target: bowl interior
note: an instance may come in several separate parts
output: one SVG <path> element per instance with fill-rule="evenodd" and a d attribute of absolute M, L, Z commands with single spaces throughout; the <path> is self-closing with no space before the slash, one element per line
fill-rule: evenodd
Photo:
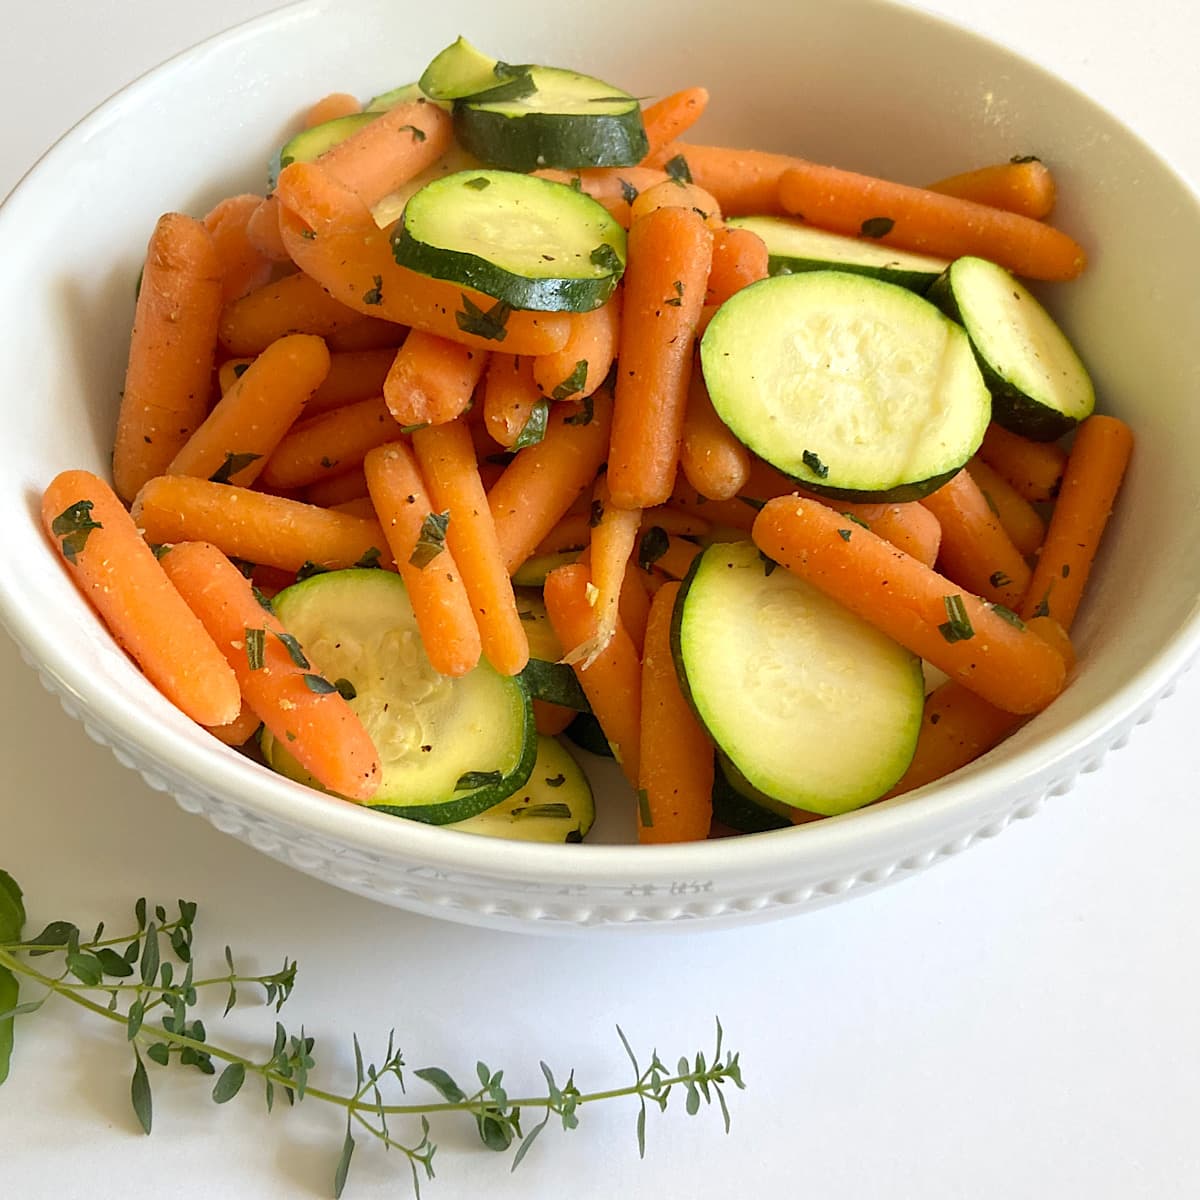
<path fill-rule="evenodd" d="M 926 15 L 872 0 L 754 0 L 692 7 L 683 33 L 672 9 L 623 0 L 558 21 L 530 0 L 499 6 L 476 1 L 424 10 L 380 0 L 316 0 L 270 15 L 201 46 L 137 82 L 85 121 L 48 155 L 0 211 L 0 317 L 8 333 L 0 364 L 5 426 L 0 508 L 5 524 L 0 619 L 48 675 L 119 737 L 229 799 L 277 812 L 343 843 L 469 865 L 496 864 L 496 846 L 325 802 L 228 752 L 169 708 L 101 633 L 40 534 L 35 508 L 44 483 L 66 466 L 107 472 L 138 268 L 153 220 L 168 208 L 200 214 L 225 194 L 264 188 L 265 162 L 309 102 L 334 89 L 368 96 L 413 79 L 432 54 L 461 33 L 503 59 L 572 65 L 648 96 L 702 82 L 713 98 L 695 140 L 761 146 L 917 183 L 1019 154 L 1035 153 L 1053 166 L 1061 195 L 1054 221 L 1084 242 L 1092 262 L 1081 281 L 1040 289 L 1093 372 L 1102 409 L 1130 420 L 1138 438 L 1133 467 L 1077 630 L 1078 678 L 1052 708 L 953 783 L 813 827 L 735 842 L 632 852 L 605 846 L 505 848 L 504 873 L 635 878 L 657 862 L 750 874 L 765 861 L 851 854 L 854 842 L 979 806 L 1015 780 L 1030 777 L 1133 710 L 1196 650 L 1200 557 L 1190 553 L 1200 525 L 1200 487 L 1189 449 L 1200 443 L 1200 367 L 1179 332 L 1200 327 L 1200 293 L 1178 263 L 1200 258 L 1200 214 L 1195 197 L 1145 145 L 1084 97 L 1011 53 Z M 624 802 L 612 837 L 632 840 L 632 810 Z"/>

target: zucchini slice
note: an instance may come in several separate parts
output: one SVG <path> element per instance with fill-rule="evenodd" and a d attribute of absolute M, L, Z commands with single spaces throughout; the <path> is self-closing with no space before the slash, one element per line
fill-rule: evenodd
<path fill-rule="evenodd" d="M 268 170 L 268 191 L 273 189 L 283 168 L 294 162 L 310 162 L 379 117 L 380 111 L 364 111 L 331 119 L 304 130 L 297 134 L 284 144 L 271 161 Z"/>
<path fill-rule="evenodd" d="M 272 602 L 279 619 L 298 640 L 315 669 L 331 680 L 348 680 L 355 693 L 350 703 L 363 721 L 382 759 L 382 783 L 368 806 L 390 814 L 437 824 L 461 821 L 491 807 L 525 784 L 533 766 L 537 746 L 530 701 L 522 680 L 500 675 L 484 661 L 461 678 L 442 677 L 428 662 L 404 584 L 397 574 L 375 569 L 352 569 L 317 574 L 280 592 Z M 283 745 L 265 733 L 260 742 L 267 764 L 289 777 L 317 786 Z"/>
<path fill-rule="evenodd" d="M 808 584 L 766 561 L 751 542 L 714 545 L 703 551 L 675 602 L 671 643 L 684 691 L 715 743 L 750 786 L 773 800 L 814 813 L 832 815 L 859 808 L 887 792 L 908 766 L 914 751 L 925 701 L 920 659 Z"/>
<path fill-rule="evenodd" d="M 579 748 L 599 757 L 611 759 L 615 757 L 598 721 L 591 712 L 582 712 L 565 728 L 564 735 Z"/>
<path fill-rule="evenodd" d="M 514 69 L 528 72 L 486 95 L 455 100 L 455 129 L 462 145 L 490 165 L 517 171 L 530 171 L 544 167 L 568 169 L 636 165 L 647 155 L 648 147 L 639 101 L 628 93 L 592 77 L 556 68 L 536 66 Z"/>
<path fill-rule="evenodd" d="M 624 271 L 626 247 L 625 231 L 597 201 L 563 184 L 513 172 L 468 169 L 428 184 L 410 197 L 392 237 L 395 262 L 417 272 L 472 288 L 518 309 L 585 312 L 599 307 L 609 298 Z"/>
<path fill-rule="evenodd" d="M 830 270 L 767 278 L 739 291 L 717 311 L 700 344 L 703 373 L 714 407 L 733 433 L 754 452 L 811 490 L 842 499 L 913 500 L 930 493 L 963 467 L 982 441 L 990 416 L 990 397 L 963 330 L 926 300 L 903 288 L 864 276 Z"/>
<path fill-rule="evenodd" d="M 550 572 L 561 566 L 573 564 L 580 558 L 582 550 L 571 550 L 555 553 L 531 556 L 512 573 L 512 582 L 515 587 L 528 588 L 541 588 Z"/>
<path fill-rule="evenodd" d="M 554 738 L 538 735 L 537 754 L 532 773 L 526 784 L 498 804 L 475 816 L 448 827 L 462 832 L 521 841 L 548 843 L 581 842 L 590 830 L 595 818 L 594 797 L 586 776 L 569 752 Z"/>
<path fill-rule="evenodd" d="M 426 68 L 416 86 L 421 93 L 435 100 L 448 101 L 490 93 L 502 87 L 509 96 L 521 90 L 530 91 L 532 86 L 528 79 L 529 67 L 505 64 L 487 55 L 460 36 L 456 41 L 437 54 Z"/>
<path fill-rule="evenodd" d="M 774 275 L 791 274 L 817 270 L 838 270 L 870 276 L 924 294 L 949 265 L 947 260 L 899 250 L 865 239 L 849 237 L 813 228 L 802 221 L 770 216 L 731 217 L 726 225 L 745 229 L 758 235 L 767 246 L 769 274 Z"/>
<path fill-rule="evenodd" d="M 1037 299 L 1005 269 L 982 258 L 964 257 L 953 262 L 930 290 L 929 298 L 965 327 L 984 379 L 992 395 L 994 420 L 1011 431 L 1037 441 L 1055 441 L 1092 413 L 1095 401 L 1093 382 L 1074 348 Z"/>
<path fill-rule="evenodd" d="M 549 620 L 541 592 L 533 588 L 516 588 L 515 595 L 518 612 L 529 641 L 530 659 L 521 674 L 531 698 L 585 712 L 590 712 L 590 706 L 572 667 L 559 661 L 564 652 Z"/>
<path fill-rule="evenodd" d="M 425 99 L 449 112 L 452 106 L 448 101 L 435 99 L 426 95 L 421 89 L 419 83 L 413 82 L 395 88 L 371 98 L 363 107 L 363 111 L 378 114 L 386 111 L 402 103 L 420 99 Z"/>
<path fill-rule="evenodd" d="M 372 216 L 378 228 L 385 229 L 394 225 L 401 217 L 409 199 L 428 184 L 444 178 L 455 173 L 480 167 L 478 160 L 455 144 L 451 144 L 444 154 L 423 171 L 416 175 L 395 191 L 386 195 L 372 207 Z"/>

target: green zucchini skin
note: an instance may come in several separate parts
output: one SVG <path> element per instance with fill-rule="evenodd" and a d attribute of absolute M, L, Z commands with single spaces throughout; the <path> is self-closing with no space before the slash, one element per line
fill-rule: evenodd
<path fill-rule="evenodd" d="M 581 712 L 564 731 L 564 735 L 578 747 L 599 757 L 614 758 L 612 750 L 595 716 L 590 712 Z"/>
<path fill-rule="evenodd" d="M 533 89 L 528 77 L 529 68 L 502 63 L 481 51 L 461 35 L 456 41 L 437 54 L 423 72 L 416 86 L 426 95 L 438 101 L 451 101 L 466 97 L 486 95 L 491 96 L 501 90 L 505 96 L 529 94 Z"/>
<path fill-rule="evenodd" d="M 549 554 L 533 556 L 520 565 L 512 575 L 512 585 L 523 588 L 542 588 L 549 573 L 559 567 L 577 562 L 582 552 L 580 549 Z"/>
<path fill-rule="evenodd" d="M 783 814 L 756 802 L 735 788 L 726 776 L 721 759 L 718 754 L 712 790 L 713 819 L 741 833 L 757 833 L 792 827 L 791 819 Z"/>
<path fill-rule="evenodd" d="M 419 83 L 413 82 L 395 88 L 373 97 L 363 106 L 363 112 L 382 113 L 402 103 L 420 99 L 424 99 L 448 112 L 453 108 L 450 102 L 427 96 L 421 89 Z"/>
<path fill-rule="evenodd" d="M 1007 430 L 1035 441 L 1054 442 L 1069 432 L 1094 409 L 1094 390 L 1086 370 L 1076 352 L 1036 298 L 1007 271 L 983 259 L 963 258 L 950 265 L 931 287 L 926 297 L 966 330 L 978 367 L 992 397 L 993 419 Z M 1075 413 L 1067 412 L 1055 404 L 1049 389 L 1021 385 L 1014 376 L 1021 363 L 1011 361 L 1002 367 L 994 362 L 982 335 L 981 324 L 972 311 L 971 279 L 982 279 L 991 284 L 991 304 L 1000 296 L 1007 305 L 1010 298 L 1026 310 L 1025 316 L 1038 329 L 1040 348 L 1030 343 L 1025 361 L 1036 363 L 1035 370 L 1045 367 L 1044 359 L 1049 356 L 1056 370 L 1074 383 L 1080 394 Z"/>
<path fill-rule="evenodd" d="M 285 143 L 272 159 L 268 169 L 268 190 L 273 189 L 283 168 L 294 162 L 310 162 L 372 122 L 380 115 L 380 111 L 364 111 L 335 118 L 302 131 Z"/>

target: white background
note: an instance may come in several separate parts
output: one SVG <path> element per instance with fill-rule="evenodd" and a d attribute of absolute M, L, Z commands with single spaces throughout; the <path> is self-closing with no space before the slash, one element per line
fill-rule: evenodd
<path fill-rule="evenodd" d="M 897 886 L 788 922 L 728 933 L 545 941 L 430 922 L 353 898 L 273 863 L 153 794 L 63 716 L 6 642 L 0 640 L 1 863 L 24 884 L 32 926 L 52 918 L 117 919 L 138 894 L 200 901 L 202 958 L 216 968 L 226 941 L 250 964 L 272 970 L 286 952 L 301 959 L 300 985 L 284 1016 L 314 1034 L 327 1079 L 351 1069 L 350 1031 L 377 1052 L 394 1026 L 412 1067 L 437 1064 L 468 1081 L 478 1057 L 503 1067 L 513 1093 L 537 1087 L 539 1058 L 597 1090 L 624 1082 L 629 1069 L 612 1028 L 619 1021 L 638 1049 L 657 1045 L 668 1061 L 708 1044 L 715 1012 L 742 1056 L 749 1090 L 732 1096 L 733 1132 L 724 1138 L 716 1114 L 651 1116 L 647 1160 L 638 1163 L 631 1104 L 590 1109 L 573 1135 L 548 1130 L 515 1176 L 462 1125 L 437 1125 L 439 1175 L 427 1196 L 943 1198 L 1192 1197 L 1200 1193 L 1199 816 L 1190 762 L 1200 681 L 1194 674 L 1126 750 L 1037 818 Z M 156 1072 L 156 1131 L 149 1140 L 137 1132 L 127 1098 L 131 1056 L 120 1032 L 56 1002 L 20 1023 L 12 1076 L 0 1093 L 0 1195 L 17 1199 L 327 1196 L 342 1135 L 335 1113 L 315 1103 L 267 1118 L 250 1092 L 217 1109 L 198 1075 Z M 130 78 L 205 35 L 274 6 L 270 0 L 210 0 L 202 6 L 146 0 L 6 0 L 0 54 L 0 195 L 75 120 Z M 1002 5 L 942 0 L 925 6 L 969 24 L 1050 67 L 1120 115 L 1196 183 L 1200 172 L 1194 93 L 1200 18 L 1187 0 L 1007 0 Z M 348 1197 L 406 1195 L 403 1162 L 360 1141 Z M 260 1008 L 243 1014 L 226 1036 L 249 1048 L 270 1037 L 272 1015 Z M 102 231 L 90 230 L 80 196 L 79 254 L 103 256 Z"/>

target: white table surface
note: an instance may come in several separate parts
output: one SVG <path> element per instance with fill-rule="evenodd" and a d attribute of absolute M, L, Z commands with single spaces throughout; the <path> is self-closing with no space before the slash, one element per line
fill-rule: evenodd
<path fill-rule="evenodd" d="M 215 966 L 225 943 L 268 970 L 288 952 L 301 960 L 300 984 L 284 1015 L 314 1034 L 326 1069 L 351 1070 L 350 1030 L 377 1048 L 394 1026 L 413 1066 L 436 1064 L 469 1079 L 478 1057 L 504 1067 L 513 1090 L 537 1086 L 539 1057 L 596 1089 L 624 1082 L 628 1068 L 612 1029 L 619 1021 L 638 1048 L 657 1044 L 668 1060 L 708 1044 L 714 1012 L 741 1053 L 749 1089 L 732 1097 L 733 1133 L 724 1138 L 715 1114 L 651 1116 L 647 1160 L 638 1162 L 631 1104 L 588 1110 L 574 1135 L 548 1130 L 516 1175 L 460 1125 L 437 1125 L 439 1175 L 427 1196 L 942 1198 L 1193 1197 L 1200 1193 L 1200 954 L 1198 948 L 1200 817 L 1190 760 L 1200 680 L 1194 673 L 1126 749 L 1037 818 L 899 885 L 798 919 L 731 933 L 546 941 L 437 923 L 353 898 L 259 856 L 151 792 L 62 714 L 0 635 L 1 863 L 24 884 L 32 927 L 49 918 L 116 919 L 139 894 L 201 902 L 200 938 Z M 207 1101 L 205 1081 L 176 1069 L 156 1073 L 156 1133 L 142 1137 L 127 1103 L 131 1057 L 120 1033 L 55 1001 L 20 1024 L 12 1077 L 0 1092 L 0 1196 L 16 1199 L 327 1196 L 342 1134 L 335 1114 L 314 1103 L 267 1118 L 249 1092 L 222 1109 Z M 7 0 L 0 49 L 0 196 L 59 133 L 133 76 L 208 34 L 274 6 L 273 0 L 210 0 L 202 6 L 144 0 Z M 927 0 L 927 4 L 1039 60 L 1106 104 L 1200 183 L 1194 96 L 1200 17 L 1190 0 L 1006 0 Z M 402 1162 L 360 1142 L 347 1195 L 362 1200 L 408 1193 Z M 231 1028 L 236 1038 L 269 1036 L 272 1015 L 258 1008 Z M 80 239 L 87 239 L 86 197 L 80 197 Z"/>

